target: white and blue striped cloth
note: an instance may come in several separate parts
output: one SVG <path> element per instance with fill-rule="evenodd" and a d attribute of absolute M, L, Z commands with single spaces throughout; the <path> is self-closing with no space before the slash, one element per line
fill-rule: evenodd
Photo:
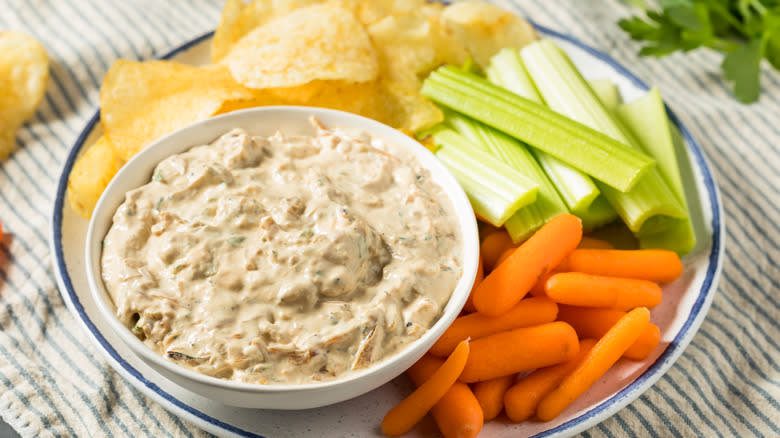
<path fill-rule="evenodd" d="M 18 134 L 19 150 L 0 164 L 0 217 L 7 235 L 0 246 L 0 416 L 23 436 L 200 436 L 206 433 L 172 415 L 134 389 L 108 367 L 64 305 L 56 286 L 47 238 L 58 173 L 72 144 L 97 105 L 100 81 L 112 62 L 118 58 L 149 59 L 216 27 L 223 1 L 217 0 L 0 0 L 0 29 L 23 30 L 43 42 L 52 60 L 50 87 L 39 112 Z M 721 282 L 710 311 L 698 334 L 673 368 L 646 393 L 615 416 L 582 434 L 589 437 L 656 436 L 780 436 L 780 250 L 780 74 L 763 65 L 763 96 L 757 105 L 737 105 L 719 76 L 719 55 L 704 50 L 659 60 L 637 58 L 637 47 L 614 23 L 630 11 L 617 1 L 501 1 L 501 5 L 517 10 L 541 24 L 568 33 L 620 61 L 647 83 L 658 85 L 670 105 L 708 154 L 720 185 L 726 216 L 726 253 Z"/>

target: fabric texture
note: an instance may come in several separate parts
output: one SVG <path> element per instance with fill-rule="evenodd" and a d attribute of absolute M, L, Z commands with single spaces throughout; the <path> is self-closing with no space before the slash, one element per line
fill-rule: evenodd
<path fill-rule="evenodd" d="M 7 235 L 0 246 L 0 416 L 23 436 L 200 436 L 206 433 L 171 414 L 136 390 L 110 368 L 65 306 L 57 288 L 48 244 L 49 224 L 59 172 L 80 131 L 96 109 L 100 81 L 112 62 L 118 58 L 150 59 L 213 29 L 218 23 L 222 0 L 70 0 L 0 0 L 0 28 L 26 31 L 45 45 L 52 61 L 49 88 L 39 112 L 18 132 L 18 150 L 0 165 L 0 220 Z M 637 57 L 638 47 L 614 24 L 630 10 L 618 1 L 502 1 L 498 3 L 520 12 L 540 24 L 571 35 L 618 60 L 647 83 L 658 86 L 666 100 L 708 155 L 721 191 L 726 223 L 726 251 L 722 277 L 709 314 L 692 342 L 669 372 L 644 394 L 613 417 L 581 434 L 586 437 L 647 436 L 780 436 L 780 266 L 780 214 L 780 74 L 763 64 L 761 101 L 746 107 L 735 102 L 719 73 L 720 54 L 704 50 L 657 60 Z"/>

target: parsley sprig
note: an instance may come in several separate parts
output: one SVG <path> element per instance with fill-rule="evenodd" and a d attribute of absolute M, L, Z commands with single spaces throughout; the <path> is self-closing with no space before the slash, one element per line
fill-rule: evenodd
<path fill-rule="evenodd" d="M 685 52 L 703 47 L 725 52 L 721 68 L 725 79 L 733 84 L 733 93 L 740 102 L 749 103 L 756 101 L 760 93 L 760 62 L 764 57 L 775 69 L 780 70 L 780 0 L 659 0 L 658 5 L 660 9 L 650 9 L 644 0 L 623 0 L 644 10 L 645 18 L 635 16 L 620 21 L 619 26 L 629 34 L 632 39 L 646 42 L 639 55 L 660 57 L 681 50 Z"/>

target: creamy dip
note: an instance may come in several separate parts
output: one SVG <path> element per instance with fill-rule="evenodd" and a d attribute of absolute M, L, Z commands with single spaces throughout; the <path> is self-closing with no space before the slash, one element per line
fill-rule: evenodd
<path fill-rule="evenodd" d="M 103 242 L 102 278 L 114 302 L 118 318 L 151 349 L 180 365 L 206 375 L 238 381 L 266 384 L 291 384 L 330 380 L 371 365 L 395 353 L 420 336 L 436 322 L 462 274 L 462 241 L 453 206 L 443 190 L 408 152 L 362 133 L 326 129 L 313 120 L 318 132 L 313 136 L 286 136 L 281 132 L 269 138 L 252 136 L 236 128 L 209 145 L 198 146 L 160 162 L 148 184 L 127 193 Z"/>

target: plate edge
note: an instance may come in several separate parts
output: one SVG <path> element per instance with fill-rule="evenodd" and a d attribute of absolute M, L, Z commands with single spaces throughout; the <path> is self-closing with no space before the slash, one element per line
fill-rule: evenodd
<path fill-rule="evenodd" d="M 707 313 L 716 292 L 723 261 L 724 241 L 724 230 L 723 209 L 719 189 L 714 179 L 709 161 L 698 143 L 670 108 L 666 106 L 667 113 L 672 121 L 680 130 L 704 177 L 704 183 L 712 209 L 712 245 L 708 258 L 709 262 L 705 278 L 689 315 L 679 332 L 657 359 L 640 375 L 625 388 L 573 419 L 533 436 L 541 438 L 576 434 L 605 420 L 639 396 L 656 382 L 676 361 L 693 338 Z M 51 224 L 50 247 L 59 290 L 70 310 L 88 332 L 89 337 L 109 362 L 122 367 L 122 376 L 129 378 L 128 374 L 145 385 L 144 394 L 154 399 L 174 415 L 179 415 L 205 429 L 217 433 L 230 433 L 238 436 L 263 437 L 223 422 L 184 403 L 146 379 L 134 368 L 121 359 L 113 356 L 117 353 L 95 328 L 78 303 L 70 299 L 75 293 L 65 264 L 61 241 L 62 212 L 67 186 L 66 170 L 71 169 L 88 135 L 99 119 L 100 112 L 99 108 L 89 121 L 75 142 L 61 171 L 57 189 Z M 628 69 L 608 55 L 582 42 L 570 35 L 559 32 L 529 20 L 540 33 L 556 37 L 576 46 L 605 63 L 627 78 L 639 89 L 649 90 L 648 86 Z M 158 59 L 168 59 L 212 36 L 215 32 L 208 32 L 185 43 L 162 55 Z M 175 406 L 167 406 L 162 400 L 167 401 Z M 633 387 L 638 381 L 640 386 Z"/>

